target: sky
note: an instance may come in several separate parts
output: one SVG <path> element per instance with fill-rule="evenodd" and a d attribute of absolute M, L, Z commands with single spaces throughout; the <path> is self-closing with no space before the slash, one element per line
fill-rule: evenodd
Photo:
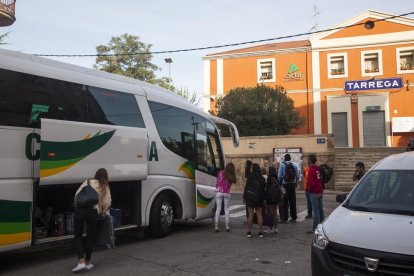
<path fill-rule="evenodd" d="M 96 45 L 107 45 L 113 36 L 119 36 L 125 33 L 138 36 L 143 43 L 152 45 L 152 51 L 163 51 L 204 47 L 259 40 L 309 32 L 316 25 L 318 30 L 326 29 L 355 16 L 369 9 L 396 15 L 414 11 L 413 0 L 289 0 L 285 1 L 275 0 L 210 0 L 206 1 L 194 0 L 117 0 L 16 0 L 16 20 L 14 24 L 0 29 L 0 34 L 9 32 L 3 48 L 33 54 L 96 54 Z M 175 87 L 188 89 L 190 93 L 196 92 L 199 98 L 209 91 L 203 91 L 203 64 L 202 57 L 211 53 L 288 40 L 277 40 L 269 42 L 252 44 L 240 46 L 169 54 L 154 54 L 152 62 L 160 68 L 155 74 L 159 77 L 169 77 L 169 68 L 163 59 L 172 58 L 170 73 Z M 96 58 L 91 57 L 53 58 L 61 61 L 92 68 Z M 310 36 L 301 36 L 290 40 L 306 39 Z"/>

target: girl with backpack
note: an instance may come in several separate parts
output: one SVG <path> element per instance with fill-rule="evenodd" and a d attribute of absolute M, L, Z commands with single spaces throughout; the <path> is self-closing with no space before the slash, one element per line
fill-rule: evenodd
<path fill-rule="evenodd" d="M 258 218 L 259 231 L 258 236 L 263 239 L 263 223 L 262 210 L 264 201 L 265 189 L 266 182 L 261 174 L 261 169 L 258 163 L 254 163 L 252 166 L 252 172 L 247 178 L 246 185 L 244 191 L 243 198 L 247 207 L 248 211 L 247 230 L 247 237 L 250 238 L 252 237 L 251 230 L 253 222 L 254 212 L 256 209 L 257 220 Z"/>
<path fill-rule="evenodd" d="M 216 189 L 216 204 L 217 206 L 215 214 L 215 232 L 220 232 L 219 225 L 220 216 L 222 205 L 223 200 L 224 202 L 224 208 L 225 218 L 226 232 L 230 232 L 229 223 L 229 212 L 230 194 L 230 190 L 232 183 L 236 183 L 235 168 L 234 164 L 230 162 L 226 165 L 224 170 L 220 171 L 217 176 Z"/>
<path fill-rule="evenodd" d="M 272 214 L 273 220 L 273 225 L 270 230 L 270 234 L 277 233 L 278 233 L 278 216 L 277 212 L 278 206 L 282 199 L 282 192 L 279 184 L 277 180 L 277 171 L 273 166 L 269 167 L 269 168 L 266 186 L 265 198 L 266 202 L 266 207 L 268 211 Z"/>

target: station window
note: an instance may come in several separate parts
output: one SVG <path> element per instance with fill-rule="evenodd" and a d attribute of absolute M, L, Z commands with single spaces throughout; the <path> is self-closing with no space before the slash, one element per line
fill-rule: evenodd
<path fill-rule="evenodd" d="M 276 81 L 275 77 L 276 77 L 275 63 L 275 59 L 260 59 L 258 60 L 257 61 L 257 81 L 258 83 L 267 82 L 274 82 Z"/>
<path fill-rule="evenodd" d="M 397 48 L 396 52 L 397 56 L 396 58 L 397 62 L 397 73 L 399 74 L 414 73 L 414 47 L 407 47 L 403 48 Z"/>
<path fill-rule="evenodd" d="M 348 76 L 348 67 L 347 54 L 345 53 L 337 53 L 333 54 L 328 54 L 327 58 L 328 62 L 328 78 L 344 78 Z"/>
<path fill-rule="evenodd" d="M 380 50 L 374 50 L 372 51 L 361 51 L 361 66 L 362 76 L 374 76 L 383 75 L 382 56 L 382 51 Z"/>

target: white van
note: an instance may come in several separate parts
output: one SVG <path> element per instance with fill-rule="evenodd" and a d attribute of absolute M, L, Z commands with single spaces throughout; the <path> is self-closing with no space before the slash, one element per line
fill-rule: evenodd
<path fill-rule="evenodd" d="M 341 204 L 323 223 L 318 225 L 313 238 L 311 259 L 312 265 L 312 275 L 414 275 L 414 151 L 392 155 L 383 159 L 370 169 L 349 194 L 342 194 L 337 196 L 337 201 Z"/>

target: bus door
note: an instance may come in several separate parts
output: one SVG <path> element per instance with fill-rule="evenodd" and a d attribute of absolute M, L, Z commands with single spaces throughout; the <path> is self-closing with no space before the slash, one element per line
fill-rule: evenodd
<path fill-rule="evenodd" d="M 215 202 L 215 190 L 217 173 L 224 168 L 224 160 L 218 135 L 213 133 L 208 132 L 203 134 L 197 133 L 197 152 L 198 160 L 197 169 L 195 174 L 196 188 L 196 219 L 202 219 L 211 217 Z"/>
<path fill-rule="evenodd" d="M 0 185 L 0 252 L 31 246 L 32 236 L 32 220 L 33 198 L 33 167 L 36 157 L 36 140 L 41 138 L 31 129 L 19 127 L 12 127 L 2 126 L 0 129 L 0 160 L 1 164 Z"/>
<path fill-rule="evenodd" d="M 148 170 L 148 137 L 146 128 L 141 128 L 67 121 L 47 119 L 41 119 L 40 183 L 40 185 L 62 184 L 69 183 L 82 183 L 85 179 L 93 177 L 98 168 L 105 168 L 108 172 L 110 181 L 143 180 L 147 178 Z"/>

